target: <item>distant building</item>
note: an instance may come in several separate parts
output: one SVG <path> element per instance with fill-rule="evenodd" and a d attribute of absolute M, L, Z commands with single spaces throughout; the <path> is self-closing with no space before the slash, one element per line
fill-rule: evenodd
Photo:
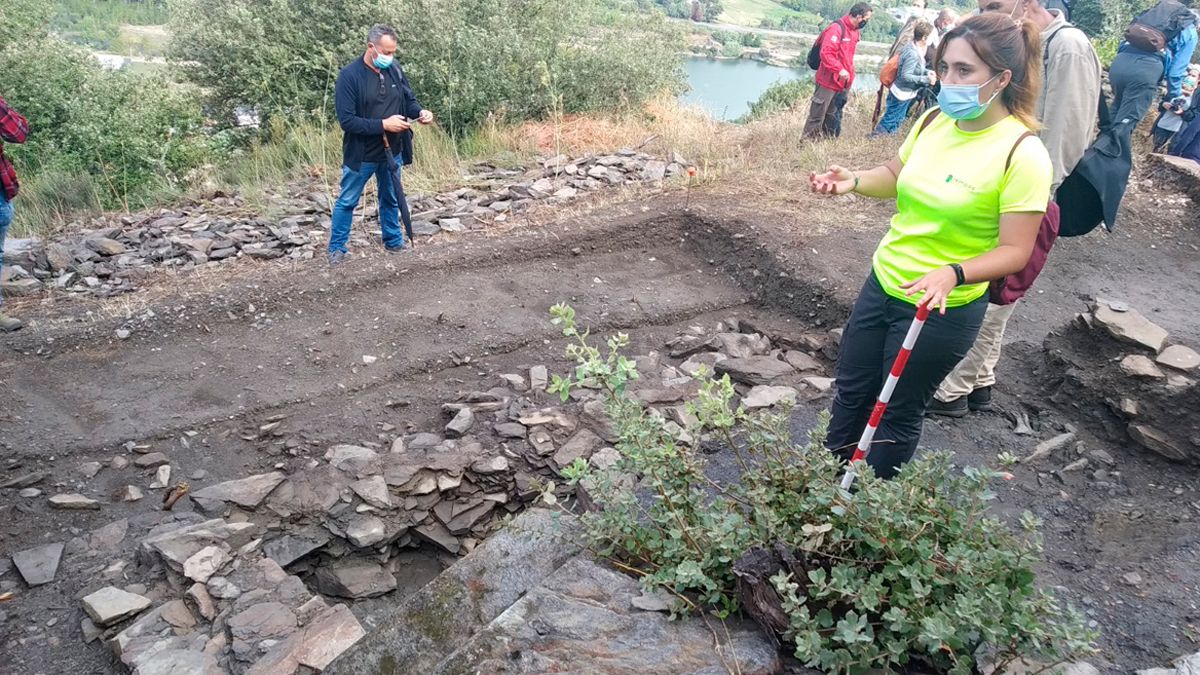
<path fill-rule="evenodd" d="M 102 68 L 108 70 L 121 70 L 128 62 L 126 57 L 117 54 L 97 53 L 93 53 Z"/>

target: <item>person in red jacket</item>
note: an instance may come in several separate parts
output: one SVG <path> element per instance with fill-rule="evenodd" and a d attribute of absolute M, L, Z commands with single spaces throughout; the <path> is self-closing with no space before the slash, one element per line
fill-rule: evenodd
<path fill-rule="evenodd" d="M 808 139 L 840 135 L 841 110 L 845 104 L 855 76 L 854 60 L 861 29 L 866 26 L 873 13 L 870 4 L 859 2 L 852 6 L 848 14 L 825 29 L 820 37 L 820 66 L 816 74 L 816 88 L 803 134 Z"/>
<path fill-rule="evenodd" d="M 13 210 L 11 202 L 18 192 L 19 186 L 16 173 L 11 163 L 4 154 L 2 142 L 24 143 L 29 131 L 27 120 L 10 107 L 2 97 L 0 97 L 0 141 L 0 178 L 0 273 L 3 266 L 3 247 L 6 234 L 12 219 Z M 0 310 L 0 332 L 14 331 L 22 327 L 22 322 L 14 318 L 8 317 Z M 3 298 L 0 294 L 0 309 L 2 309 Z"/>

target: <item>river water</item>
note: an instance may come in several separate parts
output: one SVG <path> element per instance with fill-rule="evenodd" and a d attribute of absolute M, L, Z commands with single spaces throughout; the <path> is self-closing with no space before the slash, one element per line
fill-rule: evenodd
<path fill-rule="evenodd" d="M 814 73 L 806 69 L 801 70 L 779 67 L 748 59 L 721 60 L 698 57 L 689 57 L 684 64 L 691 89 L 680 97 L 685 104 L 702 106 L 716 119 L 732 121 L 749 111 L 749 104 L 758 99 L 760 95 L 776 82 L 812 78 Z M 854 90 L 874 92 L 879 87 L 876 73 L 860 73 L 856 76 Z"/>

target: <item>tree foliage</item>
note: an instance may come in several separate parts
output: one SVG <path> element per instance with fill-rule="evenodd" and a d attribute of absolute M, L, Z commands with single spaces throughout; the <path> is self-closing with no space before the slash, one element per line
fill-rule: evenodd
<path fill-rule="evenodd" d="M 43 0 L 7 0 L 0 13 L 0 30 L 6 31 L 6 45 L 0 53 L 0 94 L 31 123 L 27 143 L 5 147 L 26 176 L 53 171 L 94 175 L 104 205 L 123 206 L 142 189 L 152 184 L 179 182 L 187 172 L 207 160 L 207 142 L 200 132 L 203 120 L 198 93 L 158 75 L 106 71 L 84 50 L 48 34 L 49 13 Z"/>
<path fill-rule="evenodd" d="M 237 106 L 255 106 L 265 118 L 279 116 L 289 120 L 332 116 L 332 86 L 341 67 L 364 52 L 368 27 L 374 23 L 390 23 L 400 32 L 398 56 L 421 102 L 453 128 L 470 127 L 492 116 L 522 119 L 635 105 L 663 91 L 677 91 L 683 86 L 682 34 L 667 25 L 662 13 L 638 13 L 632 3 L 621 0 L 462 0 L 345 0 L 336 4 L 321 0 L 176 0 L 172 5 L 173 53 L 196 83 L 206 88 L 225 111 Z"/>

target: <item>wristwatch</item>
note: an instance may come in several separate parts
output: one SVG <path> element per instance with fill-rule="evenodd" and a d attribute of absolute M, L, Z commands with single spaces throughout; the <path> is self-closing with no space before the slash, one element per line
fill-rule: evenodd
<path fill-rule="evenodd" d="M 956 276 L 956 286 L 960 286 L 965 284 L 965 274 L 960 264 L 952 263 L 948 266 L 950 266 L 954 272 Z"/>

